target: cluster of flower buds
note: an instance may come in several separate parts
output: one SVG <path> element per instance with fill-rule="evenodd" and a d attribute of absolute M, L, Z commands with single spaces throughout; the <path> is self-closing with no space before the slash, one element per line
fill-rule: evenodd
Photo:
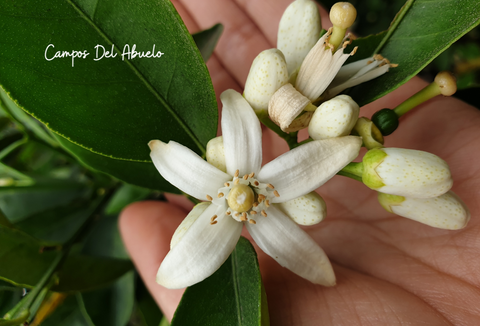
<path fill-rule="evenodd" d="M 357 46 L 350 53 L 344 53 L 345 49 L 351 42 L 346 31 L 356 20 L 356 8 L 348 2 L 338 2 L 331 8 L 330 18 L 334 26 L 322 34 L 321 21 L 317 6 L 312 0 L 297 0 L 290 4 L 283 14 L 278 30 L 277 49 L 269 49 L 259 54 L 252 64 L 245 86 L 244 97 L 259 115 L 266 115 L 285 132 L 293 132 L 308 127 L 310 135 L 314 140 L 349 135 L 358 118 L 358 106 L 352 100 L 345 97 L 335 98 L 328 104 L 324 104 L 346 89 L 377 77 L 387 72 L 389 68 L 395 66 L 379 54 L 344 66 L 345 61 L 356 52 Z M 342 121 L 333 131 L 323 118 L 326 114 L 332 122 L 339 117 Z M 341 108 L 339 112 L 334 112 L 333 108 Z M 320 103 L 325 103 L 319 108 L 315 107 Z M 347 110 L 347 118 L 343 117 Z"/>
<path fill-rule="evenodd" d="M 356 9 L 348 2 L 337 3 L 331 8 L 330 16 L 333 26 L 322 35 L 320 16 L 316 4 L 309 0 L 296 0 L 286 9 L 280 22 L 278 33 L 277 49 L 269 49 L 259 54 L 252 64 L 245 87 L 244 97 L 252 106 L 258 115 L 266 115 L 285 132 L 294 132 L 308 127 L 309 136 L 314 140 L 341 137 L 352 134 L 361 136 L 365 147 L 370 150 L 364 157 L 360 174 L 365 185 L 379 192 L 379 201 L 388 211 L 440 228 L 457 229 L 465 226 L 469 218 L 468 210 L 458 197 L 449 191 L 453 183 L 448 166 L 443 160 L 432 154 L 424 152 L 397 148 L 384 148 L 384 136 L 391 134 L 398 126 L 400 116 L 431 97 L 441 94 L 449 97 L 456 91 L 455 79 L 447 72 L 440 73 L 432 84 L 396 108 L 379 110 L 371 119 L 364 117 L 359 118 L 359 107 L 348 95 L 337 95 L 346 89 L 385 74 L 390 68 L 398 66 L 379 54 L 345 65 L 345 61 L 357 51 L 356 46 L 349 54 L 343 51 L 351 42 L 346 32 L 356 19 Z"/>

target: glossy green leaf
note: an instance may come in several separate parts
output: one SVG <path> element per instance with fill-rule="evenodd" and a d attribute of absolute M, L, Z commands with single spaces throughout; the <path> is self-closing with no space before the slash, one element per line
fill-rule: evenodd
<path fill-rule="evenodd" d="M 204 30 L 199 32 L 192 35 L 195 42 L 205 62 L 209 59 L 213 52 L 224 29 L 222 24 L 217 24 L 209 29 Z"/>
<path fill-rule="evenodd" d="M 46 181 L 39 181 L 31 186 L 21 187 L 12 186 L 0 187 L 0 208 L 11 223 L 17 223 L 31 216 L 55 207 L 63 206 L 71 202 L 75 199 L 82 197 L 88 194 L 89 190 L 85 185 L 67 181 L 53 179 Z"/>
<path fill-rule="evenodd" d="M 118 216 L 103 216 L 97 222 L 87 237 L 84 245 L 82 249 L 82 253 L 93 256 L 110 258 L 127 259 L 129 258 L 120 235 L 118 227 Z"/>
<path fill-rule="evenodd" d="M 262 309 L 262 282 L 255 250 L 248 240 L 241 238 L 231 255 L 218 271 L 202 282 L 187 288 L 176 311 L 171 324 L 172 326 L 217 325 L 262 325 L 262 313 L 268 309 Z"/>
<path fill-rule="evenodd" d="M 78 301 L 75 295 L 70 295 L 72 296 L 67 297 L 63 303 L 58 307 L 55 310 L 46 320 L 41 323 L 41 326 L 94 326 L 88 319 L 88 315 L 85 319 L 85 314 L 84 309 Z"/>
<path fill-rule="evenodd" d="M 148 143 L 152 138 L 167 141 L 173 139 L 201 153 L 209 139 L 215 137 L 217 126 L 217 105 L 213 88 L 206 66 L 190 35 L 170 1 L 164 0 L 136 0 L 132 1 L 112 0 L 46 0 L 34 7 L 29 0 L 20 0 L 13 2 L 0 2 L 0 19 L 2 26 L 0 37 L 0 84 L 17 105 L 45 124 L 50 130 L 91 151 L 111 157 L 136 161 L 150 161 Z M 132 52 L 135 44 L 137 52 L 153 51 L 154 44 L 156 58 L 134 58 L 122 60 L 122 52 L 127 44 Z M 48 61 L 54 57 L 55 51 L 76 51 L 90 54 L 83 58 L 58 58 Z M 111 52 L 116 57 L 104 57 L 97 61 L 103 54 L 102 48 L 98 47 L 98 58 L 95 48 L 98 44 Z"/>
<path fill-rule="evenodd" d="M 381 77 L 355 87 L 349 94 L 359 105 L 364 105 L 387 94 L 406 82 L 414 76 L 436 57 L 462 36 L 480 23 L 480 2 L 476 0 L 439 0 L 435 1 L 423 0 L 409 0 L 393 22 L 385 37 L 375 51 L 381 54 L 392 62 L 399 65 Z"/>
<path fill-rule="evenodd" d="M 179 193 L 179 190 L 163 179 L 156 169 L 152 162 L 137 162 L 113 159 L 105 156 L 93 153 L 71 142 L 60 136 L 56 136 L 57 141 L 73 155 L 83 164 L 88 168 L 106 173 L 125 182 L 146 188 L 159 190 L 172 193 Z"/>
<path fill-rule="evenodd" d="M 126 206 L 137 201 L 143 200 L 151 194 L 151 190 L 144 188 L 131 185 L 125 184 L 118 189 L 112 197 L 105 210 L 105 214 L 117 214 L 121 212 Z"/>
<path fill-rule="evenodd" d="M 27 114 L 16 105 L 14 101 L 7 95 L 4 89 L 0 86 L 0 107 L 6 111 L 11 117 L 25 128 L 29 129 L 33 133 L 40 139 L 44 141 L 48 144 L 52 146 L 57 146 L 56 142 L 51 136 L 40 124 L 40 123 Z"/>
<path fill-rule="evenodd" d="M 25 219 L 14 224 L 13 227 L 24 232 L 38 240 L 43 246 L 51 246 L 62 245 L 71 239 L 74 235 L 84 224 L 91 215 L 95 207 L 84 202 L 78 202 L 67 206 L 57 207 L 32 215 Z"/>
<path fill-rule="evenodd" d="M 81 294 L 85 309 L 94 325 L 122 326 L 126 326 L 133 311 L 134 305 L 134 276 L 133 271 L 126 274 L 120 278 L 111 285 L 105 288 L 99 289 L 95 291 L 86 292 Z"/>
<path fill-rule="evenodd" d="M 57 255 L 57 251 L 51 250 L 43 251 L 41 244 L 21 231 L 0 226 L 0 279 L 19 286 L 30 287 L 37 283 Z M 59 284 L 53 287 L 52 290 L 62 292 L 83 291 L 97 288 L 108 284 L 132 269 L 132 265 L 129 261 L 125 260 L 102 258 L 75 254 L 71 254 L 66 260 L 59 274 L 60 280 Z"/>

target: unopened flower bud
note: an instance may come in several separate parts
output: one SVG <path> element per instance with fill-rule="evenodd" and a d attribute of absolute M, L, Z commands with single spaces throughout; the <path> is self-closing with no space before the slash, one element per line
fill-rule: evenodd
<path fill-rule="evenodd" d="M 368 149 L 378 148 L 382 148 L 384 143 L 384 139 L 381 132 L 371 120 L 365 117 L 360 117 L 357 121 L 353 129 L 352 134 L 358 135 L 362 137 L 363 145 Z"/>
<path fill-rule="evenodd" d="M 285 11 L 280 21 L 277 40 L 277 47 L 285 56 L 289 75 L 298 69 L 311 48 L 315 45 L 319 38 L 321 27 L 321 21 L 317 6 L 314 1 L 306 0 L 297 0 L 290 4 Z"/>
<path fill-rule="evenodd" d="M 310 137 L 316 140 L 345 136 L 349 135 L 358 118 L 359 112 L 359 107 L 357 103 L 353 101 L 351 97 L 347 95 L 341 95 L 321 104 L 314 113 L 309 125 L 308 130 Z"/>
<path fill-rule="evenodd" d="M 191 226 L 206 209 L 212 203 L 208 202 L 203 202 L 196 205 L 185 218 L 177 228 L 172 237 L 170 245 L 171 250 L 182 238 Z"/>
<path fill-rule="evenodd" d="M 446 162 L 437 156 L 427 152 L 415 150 L 396 148 L 376 148 L 367 152 L 363 159 L 363 165 L 364 169 L 362 179 L 363 183 L 372 189 L 381 192 L 401 196 L 416 198 L 428 198 L 440 196 L 449 190 L 452 186 L 453 182 L 449 168 Z"/>
<path fill-rule="evenodd" d="M 326 206 L 325 202 L 322 197 L 315 192 L 310 192 L 310 193 L 282 203 L 275 204 L 290 218 L 297 223 L 301 225 L 314 225 L 322 221 L 326 216 Z"/>
<path fill-rule="evenodd" d="M 277 124 L 282 130 L 287 132 L 287 130 L 297 116 L 301 114 L 304 109 L 311 105 L 310 100 L 297 91 L 291 84 L 286 84 L 279 89 L 271 98 L 269 102 L 268 111 L 271 120 Z"/>
<path fill-rule="evenodd" d="M 378 193 L 378 200 L 384 209 L 390 212 L 419 222 L 430 226 L 443 229 L 456 230 L 460 229 L 466 226 L 470 218 L 470 213 L 467 206 L 463 202 L 455 193 L 449 191 L 441 196 L 430 198 L 413 198 L 391 195 L 383 193 Z"/>
<path fill-rule="evenodd" d="M 262 52 L 255 58 L 250 69 L 245 86 L 244 95 L 245 98 L 257 113 L 267 110 L 269 101 L 272 96 L 277 90 L 288 82 L 288 71 L 284 56 L 280 50 L 276 49 L 270 49 Z"/>
<path fill-rule="evenodd" d="M 207 162 L 224 172 L 226 172 L 226 168 L 225 153 L 223 141 L 223 136 L 219 136 L 212 139 L 207 143 L 206 152 L 206 156 Z"/>

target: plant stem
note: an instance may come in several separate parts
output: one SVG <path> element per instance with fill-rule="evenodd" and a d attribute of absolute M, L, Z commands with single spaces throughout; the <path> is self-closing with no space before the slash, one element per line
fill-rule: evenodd
<path fill-rule="evenodd" d="M 393 110 L 397 115 L 399 117 L 403 115 L 412 109 L 424 102 L 436 96 L 441 94 L 439 86 L 434 82 L 433 82 L 409 98 L 398 106 Z"/>
<path fill-rule="evenodd" d="M 336 174 L 340 175 L 345 176 L 356 180 L 362 182 L 363 168 L 363 163 L 361 162 L 352 162 L 347 165 L 341 170 Z"/>

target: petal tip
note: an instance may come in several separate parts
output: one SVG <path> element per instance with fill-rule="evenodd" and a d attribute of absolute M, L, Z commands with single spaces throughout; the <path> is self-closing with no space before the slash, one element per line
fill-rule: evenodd
<path fill-rule="evenodd" d="M 166 145 L 166 144 L 159 140 L 151 140 L 148 144 L 149 148 L 153 151 L 157 146 Z"/>

